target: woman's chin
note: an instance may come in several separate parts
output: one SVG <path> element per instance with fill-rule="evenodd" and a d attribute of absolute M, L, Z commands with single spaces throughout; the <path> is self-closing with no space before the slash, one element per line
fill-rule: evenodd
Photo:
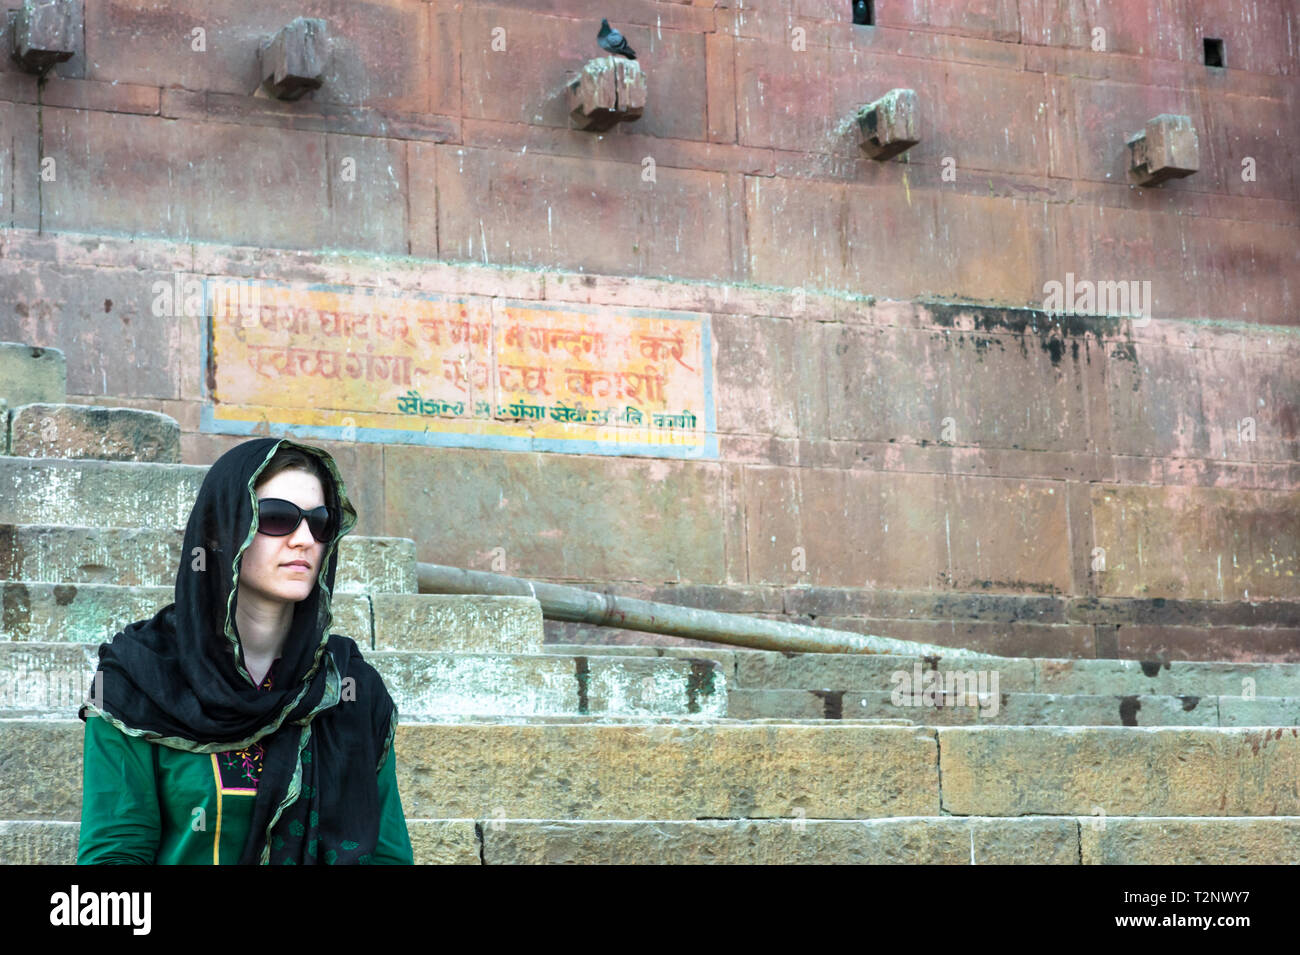
<path fill-rule="evenodd" d="M 305 600 L 310 594 L 313 588 L 305 586 L 301 587 L 289 588 L 290 592 L 283 595 L 282 599 L 288 602 L 296 603 Z"/>
<path fill-rule="evenodd" d="M 265 596 L 271 599 L 286 603 L 296 603 L 306 599 L 314 588 L 314 581 L 312 586 L 301 584 L 296 585 L 291 583 L 285 584 L 271 591 L 264 591 Z"/>

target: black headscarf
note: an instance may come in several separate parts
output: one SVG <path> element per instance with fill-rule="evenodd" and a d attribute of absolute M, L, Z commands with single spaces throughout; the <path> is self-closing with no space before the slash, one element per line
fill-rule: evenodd
<path fill-rule="evenodd" d="M 221 456 L 207 472 L 187 524 L 173 601 L 152 618 L 132 623 L 99 648 L 99 665 L 91 699 L 78 710 L 83 722 L 89 712 L 104 718 L 121 731 L 155 744 L 197 753 L 223 752 L 261 742 L 265 752 L 250 832 L 239 864 L 367 864 L 375 850 L 379 826 L 378 771 L 393 740 L 398 712 L 380 676 L 362 658 L 352 638 L 329 634 L 339 540 L 356 524 L 356 514 L 330 454 L 286 439 L 261 438 L 242 443 Z M 269 691 L 258 687 L 247 671 L 235 622 L 241 556 L 256 534 L 258 476 L 283 444 L 318 457 L 333 481 L 323 482 L 327 505 L 334 509 L 336 534 L 326 546 L 315 588 L 296 606 Z"/>

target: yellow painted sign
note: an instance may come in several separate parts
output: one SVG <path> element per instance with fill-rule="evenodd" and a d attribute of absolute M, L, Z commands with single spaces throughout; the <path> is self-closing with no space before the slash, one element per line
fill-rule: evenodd
<path fill-rule="evenodd" d="M 211 280 L 207 289 L 203 429 L 228 433 L 273 433 L 334 439 L 664 456 L 717 457 L 712 388 L 710 327 L 707 314 L 642 310 L 331 287 L 252 282 Z"/>

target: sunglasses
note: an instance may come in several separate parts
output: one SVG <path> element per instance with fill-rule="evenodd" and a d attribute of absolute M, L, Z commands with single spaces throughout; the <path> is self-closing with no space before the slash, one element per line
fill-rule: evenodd
<path fill-rule="evenodd" d="M 258 520 L 258 531 L 271 536 L 285 536 L 294 533 L 305 516 L 312 538 L 323 543 L 332 540 L 336 525 L 333 512 L 323 505 L 307 512 L 288 500 L 262 497 L 259 501 Z"/>

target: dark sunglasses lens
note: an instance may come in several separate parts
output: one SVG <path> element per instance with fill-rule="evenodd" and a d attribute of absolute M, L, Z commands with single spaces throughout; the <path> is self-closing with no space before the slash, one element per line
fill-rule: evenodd
<path fill-rule="evenodd" d="M 306 513 L 309 529 L 312 535 L 318 542 L 327 542 L 334 537 L 334 523 L 331 511 L 326 507 L 322 506 Z"/>
<path fill-rule="evenodd" d="M 300 520 L 300 515 L 297 509 L 287 502 L 273 499 L 264 499 L 259 506 L 259 530 L 273 536 L 282 536 L 292 533 L 296 528 Z"/>
<path fill-rule="evenodd" d="M 336 529 L 336 523 L 333 512 L 330 508 L 323 506 L 304 512 L 290 502 L 278 499 L 267 498 L 259 501 L 259 530 L 271 536 L 284 536 L 293 533 L 298 527 L 303 517 L 307 520 L 309 530 L 314 539 L 320 542 L 327 542 L 333 539 Z"/>

